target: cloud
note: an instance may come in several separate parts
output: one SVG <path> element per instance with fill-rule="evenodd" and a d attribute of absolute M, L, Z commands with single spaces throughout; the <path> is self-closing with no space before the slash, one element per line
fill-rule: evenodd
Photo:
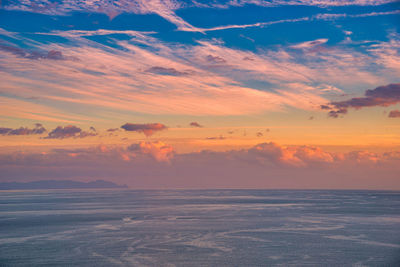
<path fill-rule="evenodd" d="M 234 0 L 229 3 L 234 6 L 242 6 L 248 4 L 252 4 L 262 6 L 274 6 L 289 5 L 293 5 L 298 6 L 296 5 L 317 6 L 322 7 L 345 6 L 352 5 L 356 6 L 358 5 L 361 6 L 372 6 L 383 5 L 389 3 L 396 2 L 396 0 L 341 0 L 337 1 L 327 0 L 287 0 L 289 1 L 281 0 L 273 0 L 269 1 L 259 0 Z"/>
<path fill-rule="evenodd" d="M 192 128 L 193 127 L 201 128 L 204 127 L 197 122 L 192 122 L 189 124 Z"/>
<path fill-rule="evenodd" d="M 173 147 L 164 143 L 160 141 L 155 141 L 153 142 L 141 142 L 137 144 L 133 144 L 128 147 L 127 148 L 128 151 L 136 152 L 140 151 L 139 152 L 143 154 L 149 154 L 155 159 L 160 162 L 168 162 L 172 159 L 174 155 L 174 151 Z"/>
<path fill-rule="evenodd" d="M 263 133 L 261 132 L 257 132 L 256 135 L 258 137 L 263 137 Z"/>
<path fill-rule="evenodd" d="M 293 157 L 293 153 L 278 145 L 275 143 L 272 142 L 268 143 L 262 143 L 257 145 L 253 147 L 248 150 L 249 157 L 247 158 L 248 162 L 249 160 L 263 164 L 270 163 L 278 164 L 279 163 L 283 163 L 291 165 L 298 165 L 300 162 L 300 160 Z"/>
<path fill-rule="evenodd" d="M 362 153 L 354 152 L 346 154 L 327 152 L 318 147 L 310 146 L 282 146 L 270 141 L 269 143 L 261 143 L 248 150 L 248 155 L 246 160 L 260 163 L 261 164 L 275 164 L 284 166 L 300 168 L 317 167 L 326 167 L 333 164 L 344 163 L 349 160 L 356 161 L 359 163 L 366 162 L 360 159 L 364 158 Z M 379 158 L 383 160 L 383 157 Z"/>
<path fill-rule="evenodd" d="M 321 45 L 327 43 L 328 39 L 316 39 L 318 40 L 309 41 L 294 45 L 290 46 L 291 48 L 298 49 L 311 49 Z"/>
<path fill-rule="evenodd" d="M 61 51 L 51 50 L 46 53 L 46 52 L 37 51 L 33 51 L 16 47 L 11 46 L 3 45 L 0 44 L 0 50 L 13 54 L 20 57 L 36 60 L 40 59 L 61 60 L 67 59 L 63 56 L 63 55 Z"/>
<path fill-rule="evenodd" d="M 328 21 L 347 18 L 358 18 L 378 16 L 395 15 L 400 13 L 400 10 L 392 10 L 394 11 L 380 12 L 375 12 L 355 14 L 339 13 L 341 14 L 323 13 L 307 17 L 303 17 L 292 19 L 285 19 L 272 21 L 252 23 L 253 24 L 243 24 L 235 25 L 237 24 L 229 25 L 219 26 L 208 28 L 189 27 L 185 28 L 181 28 L 179 29 L 185 31 L 202 32 L 204 33 L 212 31 L 217 31 L 231 29 L 242 29 L 255 27 L 259 27 L 261 28 L 277 24 L 288 23 L 294 23 L 306 21 L 313 21 L 317 20 Z M 299 47 L 293 46 L 291 47 L 301 49 L 310 48 L 310 45 L 318 45 L 326 42 L 325 39 L 320 39 L 315 43 L 310 43 L 314 41 L 302 43 Z M 319 41 L 323 42 L 318 44 Z"/>
<path fill-rule="evenodd" d="M 390 118 L 400 118 L 400 111 L 398 110 L 394 110 L 390 111 L 390 112 L 388 116 Z"/>
<path fill-rule="evenodd" d="M 226 60 L 219 56 L 207 55 L 206 58 L 207 61 L 213 63 L 219 64 L 223 64 L 226 63 Z"/>
<path fill-rule="evenodd" d="M 395 2 L 397 0 L 385 0 L 381 1 L 363 0 L 354 0 L 332 1 L 327 0 L 317 1 L 312 0 L 294 1 L 284 1 L 280 0 L 266 1 L 257 0 L 235 1 L 220 2 L 216 3 L 200 4 L 196 1 L 187 1 L 183 2 L 174 0 L 134 0 L 130 1 L 120 0 L 116 0 L 111 2 L 106 0 L 88 1 L 69 1 L 65 0 L 54 2 L 39 0 L 27 0 L 22 2 L 16 1 L 10 1 L 3 5 L 3 8 L 10 10 L 20 10 L 40 13 L 52 15 L 65 15 L 73 11 L 84 12 L 104 13 L 112 19 L 122 13 L 147 14 L 157 14 L 171 23 L 177 26 L 177 30 L 186 31 L 203 32 L 236 28 L 261 27 L 273 24 L 285 22 L 294 22 L 304 20 L 309 18 L 294 19 L 269 22 L 264 22 L 242 25 L 232 25 L 220 26 L 207 29 L 199 28 L 192 25 L 177 15 L 175 11 L 182 8 L 193 7 L 224 8 L 228 8 L 231 6 L 243 6 L 248 4 L 269 7 L 292 5 L 318 6 L 324 8 L 334 6 L 347 6 L 349 5 L 372 6 Z M 327 14 L 329 16 L 320 16 L 324 19 L 335 19 L 341 16 Z M 369 16 L 380 15 L 379 13 L 389 13 L 387 12 L 371 12 L 377 14 L 369 14 Z M 357 15 L 347 15 L 351 17 L 357 17 Z"/>
<path fill-rule="evenodd" d="M 112 132 L 119 131 L 119 128 L 111 128 L 107 129 L 107 132 Z"/>
<path fill-rule="evenodd" d="M 207 137 L 204 139 L 209 140 L 224 140 L 227 138 L 221 135 L 218 137 Z"/>
<path fill-rule="evenodd" d="M 144 133 L 146 136 L 150 136 L 154 134 L 155 132 L 165 130 L 168 128 L 166 126 L 160 123 L 156 123 L 140 124 L 127 123 L 123 125 L 122 124 L 121 128 L 127 131 L 131 131 Z"/>
<path fill-rule="evenodd" d="M 352 98 L 348 100 L 343 101 L 331 102 L 329 106 L 323 105 L 322 104 L 321 109 L 334 109 L 329 111 L 328 115 L 332 117 L 337 118 L 341 114 L 346 114 L 349 108 L 359 109 L 369 107 L 381 106 L 385 107 L 396 104 L 400 102 L 400 82 L 395 84 L 390 84 L 382 86 L 377 87 L 374 89 L 367 90 L 365 93 L 365 97 Z"/>
<path fill-rule="evenodd" d="M 42 134 L 47 131 L 46 130 L 41 123 L 36 123 L 34 128 L 30 129 L 31 128 L 24 127 L 16 128 L 16 129 L 0 127 L 0 135 L 31 135 Z"/>
<path fill-rule="evenodd" d="M 59 126 L 51 131 L 48 135 L 42 139 L 55 139 L 76 138 L 83 138 L 97 135 L 97 133 L 82 131 L 82 129 L 78 127 L 71 125 L 70 125 L 63 127 L 64 126 Z"/>
<path fill-rule="evenodd" d="M 178 76 L 187 75 L 190 73 L 188 72 L 182 72 L 177 70 L 173 68 L 167 68 L 156 66 L 154 67 L 152 67 L 146 70 L 146 72 L 154 73 L 155 74 L 165 75 Z"/>
<path fill-rule="evenodd" d="M 202 40 L 192 44 L 180 45 L 164 42 L 146 33 L 126 31 L 126 35 L 132 37 L 129 42 L 116 39 L 109 40 L 112 44 L 123 49 L 106 46 L 82 36 L 91 36 L 113 34 L 112 30 L 100 31 L 58 31 L 49 34 L 65 36 L 70 42 L 59 44 L 37 44 L 40 49 L 62 51 L 80 61 L 68 60 L 64 61 L 52 60 L 43 61 L 26 59 L 13 54 L 0 51 L 6 63 L 0 64 L 3 90 L 7 94 L 12 94 L 20 99 L 40 95 L 41 100 L 35 106 L 47 107 L 52 103 L 53 112 L 47 112 L 47 117 L 55 115 L 54 109 L 65 115 L 64 122 L 74 124 L 79 121 L 73 110 L 64 107 L 73 105 L 82 108 L 90 107 L 94 114 L 104 114 L 106 109 L 120 115 L 130 112 L 137 112 L 149 114 L 198 115 L 236 115 L 259 114 L 269 111 L 284 111 L 290 107 L 307 110 L 315 110 L 321 105 L 327 103 L 326 95 L 341 94 L 326 88 L 352 88 L 392 82 L 397 76 L 400 66 L 397 62 L 398 54 L 396 47 L 400 44 L 394 36 L 389 42 L 376 43 L 363 52 L 351 48 L 331 47 L 332 53 L 307 53 L 300 49 L 293 49 L 288 46 L 279 46 L 262 52 L 234 49 L 214 40 Z M 0 105 L 0 113 L 18 117 L 38 117 L 37 108 L 30 108 L 33 103 L 21 103 L 12 108 L 11 97 L 4 97 L 7 109 Z M 163 66 L 165 75 L 154 75 L 145 71 L 155 66 Z M 78 118 L 90 121 L 104 119 L 91 114 L 91 118 Z M 31 44 L 38 43 L 35 36 L 25 41 Z M 19 89 L 21 83 L 27 84 L 23 91 Z M 179 75 L 183 73 L 194 73 L 197 75 Z M 17 114 L 10 109 L 21 109 Z M 105 115 L 110 121 L 114 118 L 110 115 Z M 125 31 L 114 31 L 123 35 Z M 254 87 L 254 82 L 262 85 Z M 208 56 L 212 56 L 209 62 Z"/>
<path fill-rule="evenodd" d="M 2 7 L 9 10 L 20 10 L 40 13 L 52 15 L 64 15 L 69 13 L 72 11 L 87 12 L 102 13 L 107 14 L 111 19 L 122 13 L 149 14 L 156 14 L 162 17 L 168 21 L 174 24 L 181 30 L 192 30 L 196 28 L 194 27 L 175 14 L 174 10 L 178 9 L 183 5 L 177 1 L 171 0 L 134 0 L 130 1 L 120 0 L 116 0 L 111 2 L 106 0 L 90 1 L 72 1 L 64 0 L 51 3 L 47 1 L 37 0 L 28 0 L 26 1 L 16 3 L 11 1 Z"/>
<path fill-rule="evenodd" d="M 67 123 L 75 123 L 79 121 L 84 121 L 86 122 L 95 120 L 94 118 L 76 114 L 63 111 L 54 107 L 50 107 L 43 105 L 39 103 L 35 103 L 30 99 L 22 96 L 21 99 L 17 99 L 11 95 L 10 97 L 0 96 L 0 118 L 20 118 L 25 120 L 28 119 L 34 121 L 47 121 Z M 12 92 L 22 92 L 21 87 L 13 86 L 13 82 L 9 83 L 6 81 L 12 81 L 17 77 L 11 77 L 7 75 L 3 75 L 5 79 L 3 85 L 8 84 L 11 88 L 9 92 L 12 94 Z M 8 93 L 4 94 L 8 96 Z"/>
<path fill-rule="evenodd" d="M 247 149 L 231 150 L 222 152 L 204 151 L 180 154 L 175 153 L 173 148 L 169 145 L 159 141 L 153 142 L 139 142 L 126 147 L 112 145 L 70 149 L 55 149 L 45 152 L 16 152 L 0 153 L 0 181 L 27 181 L 48 178 L 83 180 L 93 177 L 100 179 L 113 177 L 113 182 L 124 183 L 136 188 L 273 188 L 378 188 L 394 189 L 400 187 L 398 176 L 400 163 L 400 151 L 391 151 L 383 153 L 377 153 L 369 151 L 352 151 L 347 153 L 329 152 L 318 147 L 306 146 L 283 146 L 272 142 L 259 144 Z"/>
<path fill-rule="evenodd" d="M 338 14 L 330 13 L 320 14 L 313 16 L 314 19 L 323 20 L 334 20 L 342 18 L 358 18 L 369 17 L 380 16 L 391 15 L 395 15 L 400 13 L 400 10 L 392 10 L 394 11 L 378 12 L 363 13 L 357 14 L 350 14 L 342 13 Z M 348 35 L 347 33 L 344 34 Z"/>
<path fill-rule="evenodd" d="M 341 109 L 333 110 L 332 110 L 328 112 L 328 116 L 333 118 L 337 118 L 341 115 L 347 114 L 348 113 L 347 109 L 343 108 L 339 108 Z"/>

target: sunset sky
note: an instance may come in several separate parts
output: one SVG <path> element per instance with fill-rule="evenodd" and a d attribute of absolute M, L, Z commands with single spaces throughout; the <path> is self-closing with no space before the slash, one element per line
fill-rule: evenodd
<path fill-rule="evenodd" d="M 0 5 L 0 182 L 67 179 L 86 181 L 102 179 L 128 185 L 133 188 L 319 188 L 400 189 L 400 3 L 394 0 L 234 0 L 228 1 L 108 0 L 1 0 Z"/>

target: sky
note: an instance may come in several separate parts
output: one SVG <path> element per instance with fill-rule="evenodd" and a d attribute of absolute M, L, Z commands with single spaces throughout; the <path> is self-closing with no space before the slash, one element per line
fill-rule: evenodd
<path fill-rule="evenodd" d="M 391 189 L 400 190 L 400 2 L 392 0 L 233 0 L 229 1 L 117 0 L 1 0 L 0 5 L 0 182 L 69 179 L 83 181 L 102 179 L 142 189 L 190 188 Z"/>

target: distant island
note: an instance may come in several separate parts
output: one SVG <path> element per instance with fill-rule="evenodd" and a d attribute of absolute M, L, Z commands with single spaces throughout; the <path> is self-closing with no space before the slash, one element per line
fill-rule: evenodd
<path fill-rule="evenodd" d="M 128 188 L 128 185 L 119 185 L 109 181 L 99 180 L 88 182 L 84 182 L 69 180 L 38 180 L 40 181 L 24 182 L 8 182 L 0 183 L 0 190 L 23 190 L 46 189 L 89 189 L 102 188 L 106 189 L 107 188 Z"/>

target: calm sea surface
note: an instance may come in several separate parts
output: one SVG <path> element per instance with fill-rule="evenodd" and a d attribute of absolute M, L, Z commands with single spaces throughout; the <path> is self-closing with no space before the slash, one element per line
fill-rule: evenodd
<path fill-rule="evenodd" d="M 400 192 L 380 191 L 318 191 L 274 190 L 179 190 L 175 191 L 89 190 L 81 191 L 54 190 L 50 191 L 0 191 L 0 266 L 216 266 L 400 266 Z"/>

